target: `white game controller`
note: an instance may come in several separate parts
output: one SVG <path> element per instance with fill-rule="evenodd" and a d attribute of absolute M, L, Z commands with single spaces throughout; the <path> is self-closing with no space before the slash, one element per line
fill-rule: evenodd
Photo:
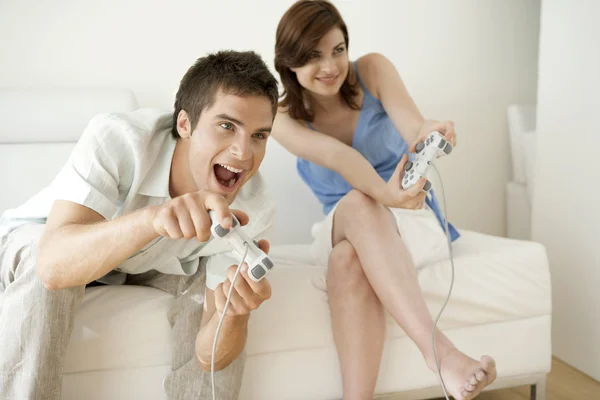
<path fill-rule="evenodd" d="M 214 237 L 222 238 L 228 241 L 233 249 L 238 255 L 240 260 L 244 254 L 246 243 L 248 246 L 248 251 L 245 262 L 248 266 L 248 275 L 253 281 L 257 282 L 263 279 L 274 266 L 273 262 L 267 256 L 258 246 L 257 242 L 249 239 L 240 228 L 241 226 L 236 217 L 232 215 L 233 220 L 232 224 L 232 228 L 228 229 L 224 228 L 218 223 L 215 212 L 211 210 L 209 214 L 212 222 L 211 231 Z"/>
<path fill-rule="evenodd" d="M 404 175 L 402 181 L 402 188 L 406 190 L 416 183 L 422 177 L 426 177 L 430 164 L 437 158 L 449 154 L 452 150 L 452 146 L 438 131 L 432 131 L 424 141 L 417 144 L 416 149 L 417 156 L 415 162 L 408 161 L 405 165 L 404 170 Z M 431 190 L 431 182 L 428 180 L 424 187 L 425 192 Z"/>

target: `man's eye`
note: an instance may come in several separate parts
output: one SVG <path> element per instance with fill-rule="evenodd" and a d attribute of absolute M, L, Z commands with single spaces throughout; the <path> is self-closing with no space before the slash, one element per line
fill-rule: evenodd
<path fill-rule="evenodd" d="M 253 136 L 258 139 L 266 139 L 267 136 L 263 133 L 255 133 Z"/>
<path fill-rule="evenodd" d="M 233 128 L 233 124 L 226 122 L 222 122 L 224 123 L 220 123 L 220 126 L 225 129 L 230 130 Z"/>

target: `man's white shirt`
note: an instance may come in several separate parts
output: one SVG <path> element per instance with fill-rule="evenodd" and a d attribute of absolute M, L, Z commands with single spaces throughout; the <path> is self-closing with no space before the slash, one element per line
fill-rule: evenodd
<path fill-rule="evenodd" d="M 171 164 L 176 142 L 170 132 L 172 124 L 172 113 L 154 109 L 142 109 L 131 113 L 103 114 L 92 119 L 83 133 L 66 163 L 51 184 L 17 208 L 6 211 L 0 219 L 0 237 L 27 223 L 45 223 L 55 200 L 67 200 L 90 208 L 109 220 L 145 207 L 158 205 L 170 200 L 169 183 Z M 213 289 L 226 278 L 225 271 L 230 265 L 239 263 L 237 255 L 231 251 L 227 241 L 217 238 L 201 243 L 194 239 L 174 239 L 158 237 L 119 265 L 116 270 L 131 274 L 137 274 L 152 270 L 167 274 L 191 275 L 197 271 L 201 262 L 206 262 L 207 274 L 207 287 Z M 258 172 L 241 189 L 231 207 L 245 211 L 250 217 L 249 224 L 241 228 L 252 240 L 268 239 L 274 222 L 275 207 L 262 176 Z"/>

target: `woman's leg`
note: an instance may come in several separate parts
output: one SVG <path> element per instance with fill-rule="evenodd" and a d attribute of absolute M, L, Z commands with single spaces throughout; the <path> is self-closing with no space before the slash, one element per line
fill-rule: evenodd
<path fill-rule="evenodd" d="M 372 399 L 380 364 L 383 347 L 385 330 L 385 318 L 382 305 L 373 290 L 363 271 L 356 252 L 351 244 L 345 240 L 341 240 L 333 249 L 329 258 L 327 276 L 327 289 L 331 313 L 333 334 L 338 354 L 342 375 L 344 400 L 361 400 Z"/>
<path fill-rule="evenodd" d="M 332 238 L 334 247 L 344 241 L 350 242 L 357 254 L 365 274 L 377 296 L 385 308 L 419 348 L 428 366 L 432 371 L 436 371 L 435 359 L 431 345 L 431 335 L 433 327 L 433 320 L 425 303 L 411 257 L 390 215 L 389 210 L 361 192 L 352 191 L 338 204 L 334 218 Z M 479 362 L 470 358 L 455 348 L 448 338 L 438 330 L 436 334 L 436 350 L 446 388 L 457 399 L 471 399 L 496 378 L 496 370 L 494 360 L 486 356 Z"/>

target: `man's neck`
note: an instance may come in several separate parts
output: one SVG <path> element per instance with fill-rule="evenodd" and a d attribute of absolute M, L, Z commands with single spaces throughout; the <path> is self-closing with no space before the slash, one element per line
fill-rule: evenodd
<path fill-rule="evenodd" d="M 169 183 L 169 190 L 171 198 L 175 198 L 184 194 L 198 191 L 188 167 L 189 163 L 188 157 L 189 151 L 189 140 L 183 139 L 177 139 L 173 157 L 171 165 Z"/>

